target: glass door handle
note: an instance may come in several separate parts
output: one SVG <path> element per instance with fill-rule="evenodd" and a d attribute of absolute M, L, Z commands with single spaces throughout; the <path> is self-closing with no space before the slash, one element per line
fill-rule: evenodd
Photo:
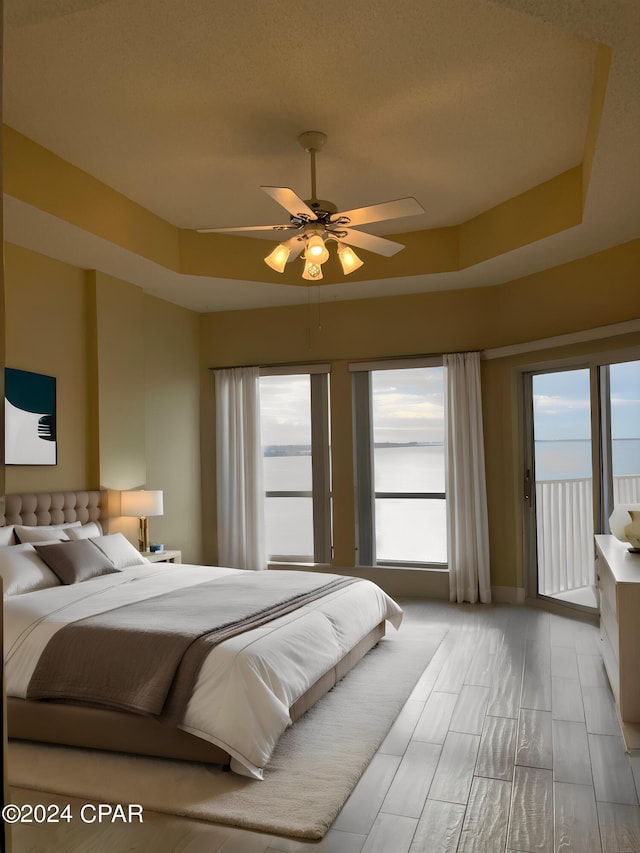
<path fill-rule="evenodd" d="M 524 499 L 530 507 L 532 503 L 531 494 L 531 473 L 528 469 L 525 474 L 524 481 Z"/>

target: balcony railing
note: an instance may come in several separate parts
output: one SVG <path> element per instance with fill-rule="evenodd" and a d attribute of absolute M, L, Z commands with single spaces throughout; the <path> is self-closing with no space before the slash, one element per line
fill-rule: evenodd
<path fill-rule="evenodd" d="M 550 596 L 594 585 L 592 478 L 536 481 L 538 588 L 540 594 Z M 613 478 L 614 503 L 640 503 L 640 475 L 626 475 Z"/>

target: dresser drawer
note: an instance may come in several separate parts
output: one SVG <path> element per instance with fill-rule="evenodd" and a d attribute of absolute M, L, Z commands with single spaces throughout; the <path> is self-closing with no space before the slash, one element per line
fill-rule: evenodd
<path fill-rule="evenodd" d="M 600 604 L 600 626 L 602 639 L 606 636 L 616 660 L 618 663 L 620 654 L 619 649 L 619 627 L 617 619 L 614 613 L 610 607 L 608 599 L 601 597 Z"/>
<path fill-rule="evenodd" d="M 615 656 L 607 634 L 604 631 L 601 638 L 601 650 L 603 661 L 607 675 L 614 697 L 616 704 L 619 704 L 620 698 L 619 666 L 617 657 Z"/>
<path fill-rule="evenodd" d="M 600 596 L 600 603 L 601 611 L 605 603 L 616 622 L 618 618 L 617 611 L 617 604 L 616 583 L 612 573 L 605 560 L 601 557 L 597 557 L 595 566 Z"/>

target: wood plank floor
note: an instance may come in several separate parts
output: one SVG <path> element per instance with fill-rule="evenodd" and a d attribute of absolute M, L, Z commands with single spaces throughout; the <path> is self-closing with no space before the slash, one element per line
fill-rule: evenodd
<path fill-rule="evenodd" d="M 435 601 L 420 607 L 426 621 L 447 627 L 447 635 L 329 833 L 317 844 L 147 813 L 143 827 L 47 827 L 19 827 L 14 833 L 14 853 L 56 853 L 60 851 L 147 851 L 157 853 L 299 853 L 312 850 L 321 853 L 551 853 L 640 853 L 640 760 L 625 753 L 600 655 L 598 628 L 574 618 L 527 607 L 452 605 Z M 42 795 L 34 793 L 33 802 L 42 802 Z"/>

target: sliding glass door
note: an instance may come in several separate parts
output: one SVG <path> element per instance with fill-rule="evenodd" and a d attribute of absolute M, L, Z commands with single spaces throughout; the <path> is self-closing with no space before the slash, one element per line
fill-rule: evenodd
<path fill-rule="evenodd" d="M 524 376 L 526 436 L 524 484 L 527 590 L 529 595 L 550 598 L 565 604 L 592 609 L 597 607 L 593 553 L 593 535 L 597 532 L 609 533 L 608 518 L 617 503 L 640 502 L 640 361 L 627 361 L 550 371 L 529 373 Z"/>
<path fill-rule="evenodd" d="M 532 375 L 533 447 L 533 489 L 535 513 L 535 541 L 537 556 L 537 594 L 595 607 L 592 549 L 593 537 L 593 495 L 590 378 L 589 369 L 581 369 Z"/>
<path fill-rule="evenodd" d="M 601 368 L 601 384 L 604 390 L 602 420 L 605 439 L 603 443 L 603 463 L 605 468 L 611 471 L 610 488 L 604 489 L 602 513 L 607 520 L 614 506 L 623 503 L 640 503 L 640 361 L 629 362 L 606 365 Z"/>

